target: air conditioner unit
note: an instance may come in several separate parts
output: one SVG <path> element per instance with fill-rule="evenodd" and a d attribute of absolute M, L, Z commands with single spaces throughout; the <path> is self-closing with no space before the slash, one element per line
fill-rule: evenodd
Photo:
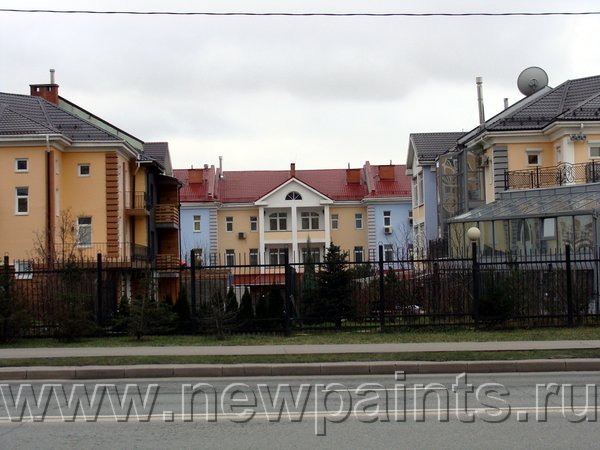
<path fill-rule="evenodd" d="M 480 155 L 478 158 L 478 166 L 483 168 L 484 167 L 488 167 L 489 165 L 489 157 L 486 155 Z"/>
<path fill-rule="evenodd" d="M 384 233 L 387 234 L 392 234 L 392 227 L 390 226 L 384 226 Z"/>
<path fill-rule="evenodd" d="M 239 232 L 238 234 L 238 238 L 241 240 L 246 239 L 246 233 L 242 232 Z"/>

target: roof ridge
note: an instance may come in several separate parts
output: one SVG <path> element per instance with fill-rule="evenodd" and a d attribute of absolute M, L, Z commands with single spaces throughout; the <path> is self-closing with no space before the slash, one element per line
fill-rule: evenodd
<path fill-rule="evenodd" d="M 40 101 L 41 108 L 45 116 L 48 120 L 46 109 L 48 107 L 57 109 L 62 113 L 66 114 L 75 119 L 83 122 L 94 128 L 96 130 L 102 133 L 105 133 L 115 138 L 121 142 L 126 143 L 126 141 L 120 137 L 96 125 L 92 122 L 87 120 L 84 118 L 72 113 L 69 111 L 41 97 L 34 97 Z M 50 125 L 51 123 L 49 120 L 48 122 Z"/>
<path fill-rule="evenodd" d="M 59 134 L 63 134 L 54 127 L 53 127 L 51 123 L 43 123 L 27 115 L 22 114 L 14 109 L 8 104 L 4 103 L 5 108 L 1 111 L 3 112 L 8 111 L 25 119 L 36 124 L 48 129 L 53 132 Z"/>
<path fill-rule="evenodd" d="M 567 115 L 571 113 L 573 113 L 579 108 L 580 108 L 587 103 L 599 97 L 600 97 L 600 91 L 599 91 L 573 107 L 567 110 L 562 112 L 562 113 L 555 117 L 555 119 L 566 116 Z"/>

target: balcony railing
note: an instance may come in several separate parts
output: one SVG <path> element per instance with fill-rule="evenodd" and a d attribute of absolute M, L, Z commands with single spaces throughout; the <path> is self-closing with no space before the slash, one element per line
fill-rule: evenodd
<path fill-rule="evenodd" d="M 155 221 L 157 225 L 170 225 L 179 226 L 179 214 L 177 205 L 171 204 L 159 204 L 154 207 L 155 215 Z"/>
<path fill-rule="evenodd" d="M 150 251 L 148 247 L 143 245 L 126 242 L 119 242 L 81 244 L 75 242 L 73 243 L 56 243 L 54 246 L 54 253 L 48 256 L 61 261 L 72 259 L 81 260 L 95 260 L 98 254 L 101 253 L 104 260 L 135 261 L 141 261 L 150 262 Z"/>
<path fill-rule="evenodd" d="M 135 193 L 128 192 L 125 198 L 125 208 L 129 215 L 135 215 L 136 213 L 145 215 L 148 214 L 148 210 L 150 205 L 148 201 L 148 194 L 145 192 L 133 192 Z"/>
<path fill-rule="evenodd" d="M 537 167 L 533 169 L 510 171 L 505 171 L 504 176 L 504 180 L 505 190 L 518 189 L 528 189 L 559 186 L 570 184 L 580 184 L 600 182 L 600 162 L 593 161 L 585 163 L 577 164 L 564 163 L 551 167 Z"/>

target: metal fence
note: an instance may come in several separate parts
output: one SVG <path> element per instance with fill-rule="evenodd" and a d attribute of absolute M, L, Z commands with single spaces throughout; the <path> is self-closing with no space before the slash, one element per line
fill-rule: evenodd
<path fill-rule="evenodd" d="M 550 167 L 537 167 L 530 169 L 510 171 L 505 171 L 504 176 L 504 182 L 505 190 L 514 189 L 527 189 L 547 187 L 560 186 L 567 184 L 579 184 L 600 182 L 600 163 L 594 161 L 585 163 L 573 164 L 564 162 L 556 166 Z"/>
<path fill-rule="evenodd" d="M 170 332 L 217 333 L 290 333 L 302 330 L 382 330 L 420 327 L 471 326 L 516 327 L 565 326 L 598 324 L 600 310 L 598 292 L 600 259 L 597 251 L 573 254 L 568 246 L 563 253 L 534 255 L 509 255 L 477 257 L 477 251 L 467 257 L 429 259 L 406 256 L 400 259 L 387 260 L 381 247 L 377 258 L 363 262 L 349 262 L 342 254 L 319 262 L 198 267 L 193 256 L 189 266 L 161 267 L 103 260 L 100 255 L 94 260 L 80 260 L 52 264 L 36 261 L 10 263 L 5 256 L 0 287 L 0 299 L 22 302 L 31 320 L 21 334 L 45 336 L 54 335 L 74 318 L 83 318 L 94 325 L 97 333 L 114 332 L 120 304 L 128 304 L 141 293 L 151 292 L 153 301 L 184 304 L 186 326 L 169 327 Z M 176 291 L 163 289 L 167 282 L 177 287 Z"/>

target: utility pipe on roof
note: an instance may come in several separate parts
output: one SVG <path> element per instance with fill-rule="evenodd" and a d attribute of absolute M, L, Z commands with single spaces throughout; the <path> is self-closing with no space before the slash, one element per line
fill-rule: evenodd
<path fill-rule="evenodd" d="M 484 106 L 483 99 L 482 86 L 483 82 L 482 77 L 476 77 L 477 91 L 478 104 L 479 114 L 479 121 L 481 126 L 485 123 L 485 119 Z"/>

